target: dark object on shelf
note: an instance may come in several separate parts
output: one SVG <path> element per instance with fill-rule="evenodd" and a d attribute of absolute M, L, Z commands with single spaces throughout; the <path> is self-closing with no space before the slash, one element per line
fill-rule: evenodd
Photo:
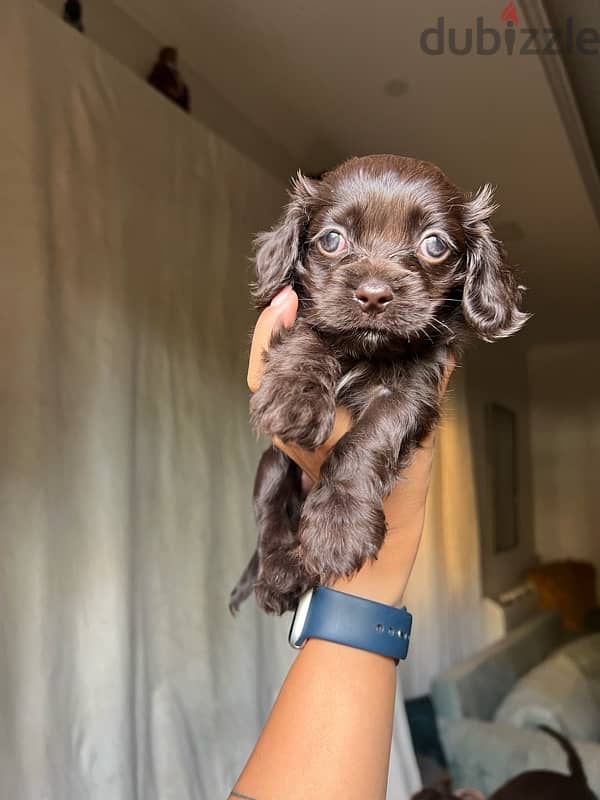
<path fill-rule="evenodd" d="M 188 88 L 181 78 L 178 67 L 178 57 L 177 50 L 172 47 L 162 47 L 157 60 L 148 76 L 148 83 L 158 90 L 169 99 L 186 111 L 190 111 L 190 97 Z"/>
<path fill-rule="evenodd" d="M 63 20 L 68 24 L 83 33 L 84 32 L 83 19 L 83 9 L 80 0 L 66 0 L 63 7 Z"/>

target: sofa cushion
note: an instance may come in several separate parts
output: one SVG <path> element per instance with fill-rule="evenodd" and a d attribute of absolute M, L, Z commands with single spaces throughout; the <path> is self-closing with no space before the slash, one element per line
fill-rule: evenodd
<path fill-rule="evenodd" d="M 588 681 L 576 662 L 564 650 L 560 650 L 521 678 L 499 706 L 495 715 L 495 720 L 521 727 L 535 727 L 543 723 L 562 733 L 571 739 L 582 741 L 600 741 L 600 706 Z"/>
<path fill-rule="evenodd" d="M 600 633 L 598 633 L 580 638 L 560 649 L 573 660 L 587 680 L 599 706 L 600 704 Z"/>

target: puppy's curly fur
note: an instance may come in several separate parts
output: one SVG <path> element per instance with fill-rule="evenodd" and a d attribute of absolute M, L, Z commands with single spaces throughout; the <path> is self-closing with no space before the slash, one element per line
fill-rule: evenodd
<path fill-rule="evenodd" d="M 351 159 L 316 181 L 298 174 L 282 219 L 273 229 L 257 237 L 255 300 L 260 310 L 284 287 L 291 284 L 301 300 L 294 329 L 276 334 L 266 357 L 265 377 L 251 401 L 252 424 L 260 432 L 312 449 L 325 442 L 332 429 L 336 405 L 346 405 L 352 414 L 353 428 L 332 449 L 316 486 L 303 498 L 300 470 L 274 447 L 264 453 L 257 473 L 254 502 L 258 531 L 258 548 L 231 596 L 230 607 L 234 612 L 253 589 L 262 608 L 277 614 L 294 607 L 304 589 L 356 571 L 366 560 L 377 556 L 386 532 L 382 503 L 420 442 L 438 423 L 441 387 L 449 354 L 456 354 L 470 333 L 489 341 L 516 333 L 528 318 L 519 308 L 521 291 L 489 224 L 495 208 L 492 189 L 488 184 L 473 195 L 465 195 L 433 164 L 390 154 Z"/>

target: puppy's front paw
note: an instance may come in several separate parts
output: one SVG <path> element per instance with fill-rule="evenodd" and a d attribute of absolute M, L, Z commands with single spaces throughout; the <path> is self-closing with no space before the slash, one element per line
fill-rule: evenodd
<path fill-rule="evenodd" d="M 277 615 L 281 615 L 288 611 L 295 610 L 298 604 L 299 599 L 309 586 L 299 585 L 293 590 L 282 594 L 279 589 L 260 579 L 255 586 L 255 593 L 257 604 L 267 613 Z"/>
<path fill-rule="evenodd" d="M 283 442 L 294 442 L 311 451 L 325 442 L 333 428 L 335 413 L 334 400 L 319 381 L 311 381 L 303 380 L 302 375 L 283 377 L 278 374 L 273 376 L 267 373 L 250 402 L 252 421 L 257 430 L 271 436 L 278 436 Z"/>
<path fill-rule="evenodd" d="M 271 553 L 264 561 L 258 579 L 255 585 L 255 593 L 258 605 L 267 612 L 280 615 L 285 612 L 295 608 L 300 597 L 309 587 L 308 577 L 294 550 L 282 551 Z"/>
<path fill-rule="evenodd" d="M 352 575 L 368 560 L 376 557 L 383 542 L 386 529 L 385 519 L 381 503 L 365 497 L 361 497 L 360 493 L 331 483 L 318 485 L 308 496 L 304 505 L 300 522 L 298 555 L 309 575 L 323 584 L 333 578 Z"/>

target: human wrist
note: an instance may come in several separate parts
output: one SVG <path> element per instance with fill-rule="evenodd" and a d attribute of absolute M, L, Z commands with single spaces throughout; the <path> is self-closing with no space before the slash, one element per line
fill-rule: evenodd
<path fill-rule="evenodd" d="M 390 530 L 377 558 L 364 564 L 362 568 L 352 576 L 339 578 L 329 584 L 331 588 L 388 605 L 400 605 L 410 577 L 420 542 L 423 528 L 424 510 L 411 524 Z"/>
<path fill-rule="evenodd" d="M 328 587 L 317 587 L 306 592 L 300 599 L 290 627 L 289 642 L 292 647 L 301 650 L 309 639 L 325 640 L 336 644 L 377 654 L 393 659 L 396 664 L 407 657 L 412 623 L 412 617 L 405 607 L 399 608 Z"/>
<path fill-rule="evenodd" d="M 370 568 L 370 564 L 364 567 L 355 575 L 349 578 L 340 578 L 329 584 L 329 588 L 348 594 L 391 606 L 400 605 L 405 588 L 406 582 L 395 575 L 382 575 L 376 570 Z"/>
<path fill-rule="evenodd" d="M 307 654 L 321 658 L 326 658 L 334 663 L 339 668 L 341 662 L 351 663 L 364 669 L 372 669 L 376 664 L 378 669 L 390 669 L 394 674 L 397 667 L 394 659 L 377 653 L 321 639 L 311 638 L 298 653 L 298 658 L 306 658 Z"/>

